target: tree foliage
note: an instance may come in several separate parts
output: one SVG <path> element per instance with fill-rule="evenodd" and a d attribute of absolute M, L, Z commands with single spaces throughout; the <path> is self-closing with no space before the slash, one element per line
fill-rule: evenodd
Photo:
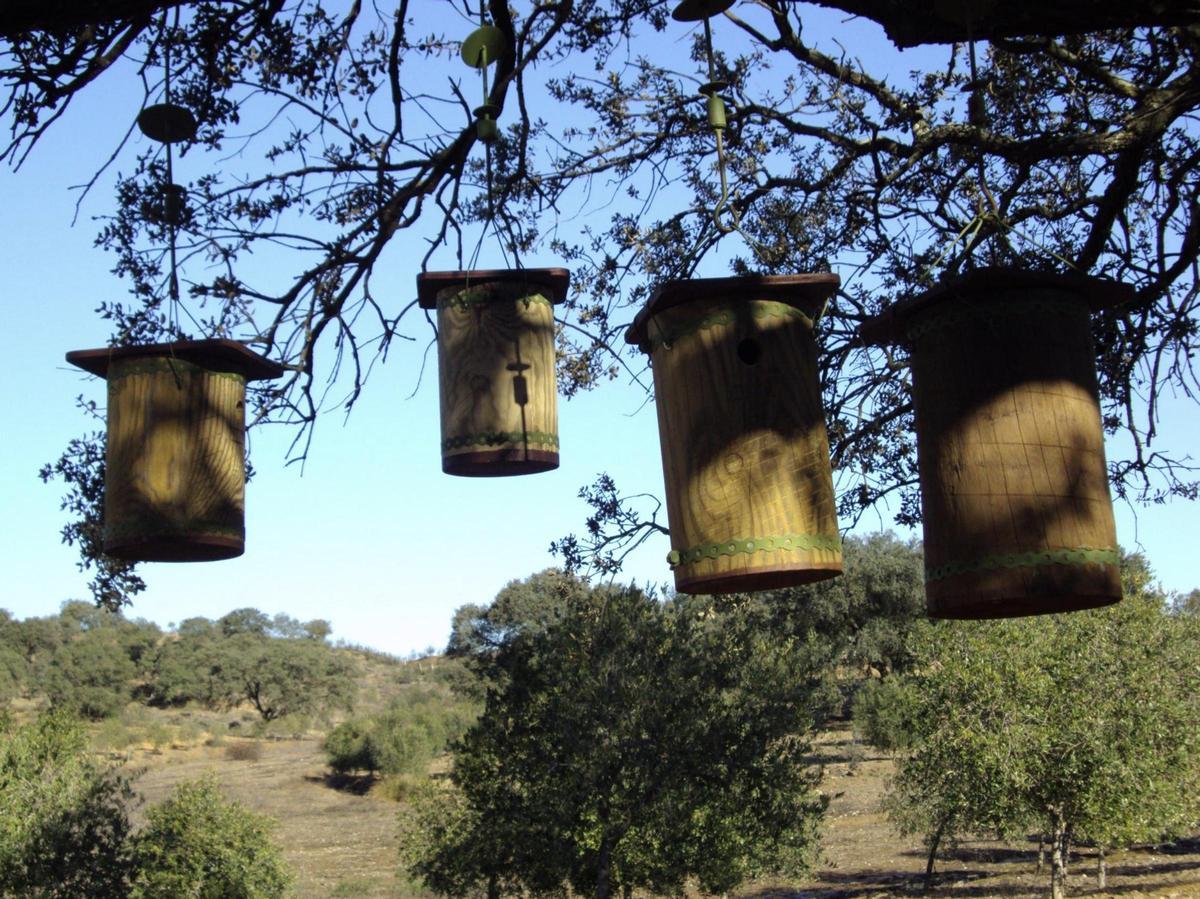
<path fill-rule="evenodd" d="M 53 706 L 87 718 L 100 719 L 114 715 L 131 700 L 137 669 L 112 629 L 100 629 L 86 632 L 60 647 L 41 669 L 38 681 Z"/>
<path fill-rule="evenodd" d="M 824 668 L 830 687 L 855 689 L 864 677 L 880 677 L 907 670 L 912 665 L 912 653 L 907 641 L 911 633 L 925 621 L 924 572 L 922 548 L 917 540 L 902 541 L 890 532 L 848 537 L 843 540 L 843 576 L 802 587 L 763 593 L 755 598 L 766 631 L 796 640 L 813 658 L 811 665 Z M 836 711 L 841 697 L 833 696 L 830 711 Z"/>
<path fill-rule="evenodd" d="M 454 697 L 448 688 L 432 685 L 423 689 L 408 687 L 381 713 L 340 723 L 328 733 L 324 745 L 331 769 L 339 773 L 358 771 L 386 774 L 424 774 L 433 759 L 446 753 L 450 743 L 460 737 L 478 714 L 476 703 Z"/>
<path fill-rule="evenodd" d="M 270 840 L 271 822 L 222 797 L 213 778 L 182 783 L 168 799 L 148 809 L 146 826 L 135 835 L 127 813 L 133 797 L 128 774 L 96 761 L 88 749 L 86 734 L 77 720 L 56 711 L 19 726 L 6 717 L 0 721 L 0 896 L 35 899 L 175 899 L 186 896 L 202 899 L 270 899 L 284 895 L 289 879 L 279 848 Z"/>
<path fill-rule="evenodd" d="M 199 620 L 189 621 L 186 635 L 164 643 L 156 652 L 150 684 L 152 700 L 164 704 L 182 704 L 192 701 L 214 708 L 230 708 L 249 703 L 267 723 L 285 715 L 318 713 L 351 706 L 356 692 L 351 664 L 341 655 L 293 619 L 284 631 L 298 636 L 274 636 L 270 618 L 256 609 L 240 609 L 205 627 Z"/>
<path fill-rule="evenodd" d="M 664 4 L 607 0 L 517 4 L 488 0 L 487 15 L 509 44 L 491 73 L 488 101 L 502 110 L 500 140 L 480 148 L 458 45 L 476 11 L 464 4 L 458 29 L 446 28 L 444 11 L 402 1 L 396 9 L 308 0 L 130 2 L 69 12 L 60 4 L 34 15 L 22 4 L 0 14 L 0 69 L 8 94 L 2 109 L 10 135 L 0 157 L 18 166 L 71 103 L 87 103 L 99 77 L 143 79 L 145 104 L 162 101 L 169 68 L 173 97 L 197 115 L 199 136 L 181 149 L 174 171 L 188 193 L 178 240 L 191 324 L 170 305 L 164 217 L 154 214 L 164 173 L 162 148 L 124 149 L 116 207 L 98 235 L 133 291 L 132 301 L 103 304 L 117 342 L 143 342 L 187 333 L 242 337 L 287 364 L 288 378 L 254 393 L 251 419 L 288 421 L 299 429 L 296 455 L 307 452 L 306 433 L 324 408 L 354 405 L 375 362 L 419 333 L 409 305 L 375 293 L 372 277 L 398 237 L 421 247 L 418 263 L 469 267 L 474 236 L 494 231 L 511 266 L 550 252 L 571 266 L 576 289 L 562 308 L 562 388 L 569 394 L 641 365 L 620 335 L 650 289 L 732 249 L 735 272 L 840 271 L 845 284 L 819 324 L 821 378 L 843 512 L 851 521 L 883 496 L 898 495 L 901 520 L 919 517 L 906 360 L 901 353 L 863 348 L 855 330 L 865 317 L 953 273 L 986 264 L 1093 273 L 1133 283 L 1137 300 L 1094 320 L 1105 427 L 1129 432 L 1131 450 L 1109 467 L 1118 495 L 1195 497 L 1196 480 L 1177 447 L 1161 446 L 1156 427 L 1164 388 L 1193 397 L 1200 216 L 1195 203 L 1200 156 L 1195 119 L 1200 84 L 1200 24 L 1052 36 L 1002 37 L 899 57 L 846 45 L 814 8 L 793 3 L 740 4 L 715 21 L 715 78 L 730 83 L 725 149 L 730 194 L 719 222 L 714 143 L 695 93 L 707 73 L 700 30 L 693 28 L 686 60 L 661 52 L 686 26 L 669 22 Z M 657 524 L 654 513 L 598 486 L 596 496 L 617 510 L 598 519 L 611 562 Z M 72 445 L 57 472 L 71 484 L 70 511 L 94 522 L 95 439 Z M 97 584 L 97 598 L 116 603 L 137 585 L 115 576 Z M 741 252 L 723 241 L 733 219 L 742 232 Z"/>
<path fill-rule="evenodd" d="M 181 623 L 176 633 L 164 635 L 156 625 L 80 601 L 65 602 L 58 615 L 17 621 L 0 611 L 0 702 L 20 694 L 46 698 L 54 708 L 95 720 L 116 713 L 134 699 L 158 705 L 184 705 L 191 702 L 217 709 L 251 704 L 265 722 L 290 714 L 319 714 L 352 705 L 356 691 L 351 658 L 325 642 L 331 627 L 324 619 L 302 622 L 281 613 L 271 617 L 256 609 L 238 609 L 216 621 L 197 617 Z"/>
<path fill-rule="evenodd" d="M 765 638 L 786 642 L 808 670 L 819 673 L 819 685 L 809 692 L 810 712 L 817 721 L 842 715 L 847 700 L 869 679 L 907 670 L 913 660 L 907 637 L 925 621 L 924 576 L 921 547 L 917 541 L 901 541 L 889 532 L 860 537 L 851 535 L 843 541 L 844 574 L 840 577 L 801 587 L 762 592 L 733 599 L 745 619 L 752 622 Z"/>
<path fill-rule="evenodd" d="M 989 623 L 942 623 L 923 630 L 915 641 L 916 663 L 887 706 L 909 729 L 889 802 L 891 813 L 902 829 L 924 834 L 933 842 L 958 833 L 1039 831 L 1052 836 L 1052 886 L 1055 897 L 1063 894 L 1066 856 L 1073 841 L 1089 840 L 1104 849 L 1179 835 L 1200 822 L 1200 671 L 1195 664 L 1197 630 L 1193 621 L 1169 614 L 1160 596 L 1143 591 L 1108 609 Z"/>
<path fill-rule="evenodd" d="M 96 720 L 115 713 L 134 697 L 148 657 L 161 636 L 161 631 L 149 621 L 133 620 L 82 601 L 67 601 L 57 615 L 16 621 L 3 612 L 0 624 L 0 699 L 6 700 L 16 695 L 45 696 L 53 707 Z"/>
<path fill-rule="evenodd" d="M 553 621 L 539 629 L 513 628 L 499 644 L 471 660 L 488 690 L 484 714 L 455 747 L 452 779 L 458 793 L 433 793 L 430 801 L 447 807 L 445 819 L 421 805 L 411 826 L 427 850 L 410 868 L 435 891 L 458 896 L 466 889 L 557 891 L 566 883 L 577 892 L 606 897 L 618 889 L 678 890 L 693 876 L 704 891 L 725 892 L 751 876 L 800 871 L 810 858 L 823 802 L 814 792 L 815 774 L 803 763 L 810 723 L 808 696 L 818 677 L 786 643 L 766 638 L 750 618 L 695 600 L 662 606 L 636 589 L 569 591 Z"/>
<path fill-rule="evenodd" d="M 452 657 L 481 660 L 492 656 L 503 646 L 519 639 L 535 637 L 560 618 L 564 609 L 571 600 L 588 594 L 590 588 L 582 579 L 555 569 L 548 569 L 524 579 L 510 581 L 488 605 L 468 604 L 456 609 L 453 618 L 446 653 Z"/>
<path fill-rule="evenodd" d="M 23 727 L 0 717 L 0 895 L 60 899 L 83 896 L 111 899 L 127 896 L 131 862 L 129 847 L 130 826 L 124 808 L 131 794 L 127 776 L 89 759 L 83 729 L 62 713 L 45 715 Z"/>

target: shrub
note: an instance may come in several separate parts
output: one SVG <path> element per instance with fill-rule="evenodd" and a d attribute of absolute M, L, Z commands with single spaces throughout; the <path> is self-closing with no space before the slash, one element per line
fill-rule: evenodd
<path fill-rule="evenodd" d="M 279 850 L 270 837 L 273 822 L 223 798 L 214 778 L 210 776 L 181 784 L 167 800 L 149 810 L 147 827 L 136 837 L 133 852 L 136 871 L 131 896 L 135 899 L 174 899 L 187 896 L 196 899 L 271 899 L 284 896 L 290 879 Z"/>
<path fill-rule="evenodd" d="M 73 714 L 96 720 L 102 719 L 118 713 L 132 697 L 130 685 L 137 673 L 135 664 L 124 651 L 115 630 L 110 627 L 84 633 L 60 648 L 40 673 L 40 680 L 53 706 Z"/>
<path fill-rule="evenodd" d="M 409 689 L 385 711 L 375 716 L 348 721 L 334 728 L 326 738 L 325 747 L 331 768 L 339 773 L 361 770 L 391 775 L 424 773 L 433 759 L 446 751 L 448 744 L 462 734 L 477 716 L 476 706 L 453 698 L 445 687 L 431 690 Z"/>
<path fill-rule="evenodd" d="M 80 724 L 58 713 L 46 715 L 20 728 L 0 719 L 0 896 L 34 896 L 52 899 L 87 896 L 91 899 L 127 896 L 130 864 L 127 839 L 130 827 L 125 807 L 131 793 L 126 775 L 91 760 L 86 750 L 86 739 Z"/>
<path fill-rule="evenodd" d="M 239 740 L 228 744 L 225 748 L 225 757 L 230 760 L 237 761 L 259 761 L 262 757 L 262 745 L 256 741 L 246 740 Z"/>
<path fill-rule="evenodd" d="M 431 781 L 426 775 L 398 774 L 385 776 L 379 783 L 374 792 L 375 795 L 394 802 L 401 803 L 410 801 L 414 795 L 420 794 Z"/>
<path fill-rule="evenodd" d="M 373 771 L 378 769 L 368 744 L 369 723 L 362 720 L 351 720 L 338 725 L 326 737 L 324 747 L 330 766 L 335 772 L 343 774 L 358 770 Z"/>
<path fill-rule="evenodd" d="M 878 749 L 889 752 L 903 751 L 910 748 L 914 726 L 911 716 L 912 703 L 906 692 L 907 688 L 901 680 L 893 677 L 879 681 L 873 680 L 865 682 L 855 695 L 853 707 L 853 722 L 856 735 Z"/>

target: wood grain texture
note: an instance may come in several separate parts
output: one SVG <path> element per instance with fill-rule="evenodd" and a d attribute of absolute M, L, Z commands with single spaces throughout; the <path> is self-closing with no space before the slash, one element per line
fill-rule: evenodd
<path fill-rule="evenodd" d="M 817 379 L 816 350 L 808 318 L 785 304 L 733 294 L 725 299 L 713 296 L 663 309 L 648 319 L 646 333 L 651 351 L 673 553 L 676 590 L 695 594 L 760 590 L 807 583 L 835 576 L 842 570 L 828 446 Z M 795 539 L 791 549 L 761 549 L 788 535 Z M 705 554 L 696 548 L 732 547 L 741 541 L 738 551 Z M 803 548 L 806 538 L 816 538 L 824 547 Z M 755 545 L 745 552 L 746 540 Z"/>
<path fill-rule="evenodd" d="M 1067 611 L 1110 604 L 1121 599 L 1115 527 L 1108 485 L 1087 303 L 1075 293 L 1033 288 L 1003 289 L 981 295 L 948 295 L 908 321 L 924 524 L 928 609 L 933 617 L 987 618 Z"/>
<path fill-rule="evenodd" d="M 120 558 L 144 561 L 207 561 L 238 556 L 244 549 L 244 413 L 245 379 L 241 374 L 210 371 L 181 359 L 142 357 L 113 360 L 108 369 L 108 419 L 105 493 L 105 552 Z"/>
<path fill-rule="evenodd" d="M 553 311 L 551 301 L 540 285 L 484 280 L 467 287 L 454 284 L 437 292 L 439 373 L 443 472 L 466 476 L 505 476 L 537 473 L 558 467 L 558 433 Z"/>

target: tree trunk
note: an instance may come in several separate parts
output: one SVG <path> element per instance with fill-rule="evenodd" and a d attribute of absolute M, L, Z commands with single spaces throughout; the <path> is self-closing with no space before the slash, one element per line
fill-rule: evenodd
<path fill-rule="evenodd" d="M 498 885 L 498 879 L 495 874 L 491 874 L 488 879 L 487 890 L 487 895 L 488 899 L 500 899 L 500 893 Z"/>
<path fill-rule="evenodd" d="M 924 879 L 923 891 L 927 892 L 932 889 L 936 855 L 945 831 L 949 822 L 949 817 L 941 821 L 930 840 L 930 847 Z"/>
<path fill-rule="evenodd" d="M 1051 899 L 1065 899 L 1065 892 L 1067 872 L 1068 836 L 1068 830 L 1061 816 L 1056 814 L 1053 826 L 1051 852 Z"/>
<path fill-rule="evenodd" d="M 1104 845 L 1099 845 L 1097 855 L 1097 884 L 1100 889 L 1105 889 L 1107 884 L 1107 870 L 1106 851 Z"/>
<path fill-rule="evenodd" d="M 622 885 L 622 889 L 623 899 L 632 899 L 632 885 L 628 883 Z"/>
<path fill-rule="evenodd" d="M 611 842 L 609 837 L 605 836 L 602 841 L 598 862 L 597 877 L 595 891 L 595 899 L 611 899 Z"/>
<path fill-rule="evenodd" d="M 1044 872 L 1046 840 L 1046 834 L 1043 832 L 1039 834 L 1039 840 L 1037 854 L 1036 874 L 1040 875 Z"/>

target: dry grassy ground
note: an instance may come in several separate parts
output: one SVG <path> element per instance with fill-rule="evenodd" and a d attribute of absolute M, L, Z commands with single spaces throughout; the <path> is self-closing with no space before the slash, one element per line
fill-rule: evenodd
<path fill-rule="evenodd" d="M 257 741 L 261 756 L 256 760 L 231 760 L 229 748 L 238 744 L 232 739 L 223 746 L 205 746 L 183 750 L 164 750 L 160 754 L 136 753 L 129 764 L 146 769 L 135 785 L 147 803 L 159 802 L 181 781 L 215 771 L 225 795 L 279 822 L 275 836 L 295 877 L 294 891 L 298 899 L 324 899 L 335 896 L 387 897 L 409 895 L 396 880 L 396 803 L 356 790 L 354 781 L 330 785 L 319 738 L 297 740 Z"/>
<path fill-rule="evenodd" d="M 765 887 L 752 893 L 762 899 L 864 899 L 921 894 L 927 853 L 918 838 L 901 838 L 890 826 L 878 806 L 893 762 L 853 744 L 848 732 L 830 732 L 819 738 L 817 756 L 826 767 L 822 788 L 833 797 L 827 816 L 821 864 L 808 883 Z M 1111 855 L 1107 890 L 1097 890 L 1095 857 L 1090 849 L 1082 849 L 1073 855 L 1068 887 L 1070 896 L 1181 899 L 1200 899 L 1200 839 L 1157 850 L 1146 849 Z M 1036 874 L 1037 840 L 1023 844 L 969 841 L 939 853 L 934 896 L 980 899 L 1035 899 L 1049 894 L 1049 870 Z"/>
<path fill-rule="evenodd" d="M 137 786 L 147 801 L 160 801 L 177 782 L 214 770 L 228 796 L 279 821 L 277 837 L 296 876 L 295 894 L 302 899 L 348 896 L 380 897 L 413 896 L 412 888 L 396 880 L 395 803 L 358 790 L 353 782 L 334 784 L 327 780 L 318 738 L 259 742 L 260 759 L 233 760 L 229 745 L 135 753 L 129 764 L 146 769 Z M 918 839 L 900 839 L 878 810 L 878 800 L 891 767 L 890 760 L 861 752 L 843 731 L 824 735 L 817 746 L 819 759 L 825 766 L 824 789 L 832 795 L 821 862 L 811 879 L 801 884 L 764 884 L 743 893 L 761 899 L 862 899 L 919 894 L 926 857 Z M 1200 839 L 1175 846 L 1119 853 L 1110 859 L 1108 889 L 1097 890 L 1091 850 L 1082 849 L 1074 859 L 1068 886 L 1072 896 L 1179 899 L 1200 899 Z M 936 895 L 947 897 L 1031 899 L 1048 894 L 1048 874 L 1035 874 L 1036 845 L 968 842 L 942 853 Z"/>

